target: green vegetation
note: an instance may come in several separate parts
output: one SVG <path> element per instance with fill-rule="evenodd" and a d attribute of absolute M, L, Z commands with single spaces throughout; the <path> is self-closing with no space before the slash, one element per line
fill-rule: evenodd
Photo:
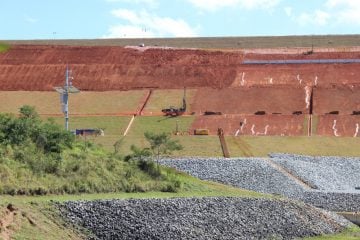
<path fill-rule="evenodd" d="M 5 43 L 0 42 L 0 53 L 8 51 L 10 49 L 10 45 Z"/>
<path fill-rule="evenodd" d="M 304 238 L 304 240 L 356 240 L 360 239 L 360 228 L 355 226 L 353 227 L 351 227 L 338 234 L 330 235 L 325 235 L 316 237 Z"/>
<path fill-rule="evenodd" d="M 74 136 L 52 121 L 43 122 L 32 107 L 25 106 L 20 109 L 20 117 L 4 114 L 0 114 L 0 194 L 20 195 L 70 194 L 81 193 L 114 192 L 122 191 L 129 192 L 164 191 L 177 191 L 183 183 L 177 177 L 178 173 L 174 169 L 156 166 L 153 162 L 125 161 L 119 155 L 107 153 L 99 147 L 87 141 L 77 141 Z M 171 149 L 167 145 L 161 152 L 165 152 L 166 148 Z M 156 135 L 149 136 L 156 139 Z"/>
<path fill-rule="evenodd" d="M 160 116 L 137 116 L 134 121 L 127 136 L 126 136 L 122 145 L 120 148 L 120 151 L 125 154 L 129 154 L 131 145 L 135 145 L 142 148 L 149 147 L 148 143 L 144 135 L 145 132 L 162 132 L 170 134 L 176 132 L 176 124 L 178 127 L 178 131 L 183 134 L 188 134 L 188 130 L 194 120 L 193 116 L 188 117 L 188 116 L 172 118 Z"/>
<path fill-rule="evenodd" d="M 337 156 L 360 156 L 360 150 L 359 146 L 360 142 L 360 138 L 344 137 L 340 138 L 332 137 L 322 137 L 318 136 L 306 137 L 300 137 L 266 136 L 256 137 L 248 136 L 234 137 L 228 136 L 226 138 L 231 157 L 240 156 L 266 156 L 270 153 L 277 152 L 310 155 Z"/>
<path fill-rule="evenodd" d="M 127 126 L 130 121 L 131 117 L 127 116 L 116 117 L 112 116 L 92 116 L 90 117 L 70 117 L 70 129 L 89 128 L 99 128 L 104 130 L 104 136 L 87 136 L 86 140 L 91 142 L 97 144 L 101 145 L 105 150 L 112 152 L 114 151 L 114 146 L 115 142 L 122 138 L 124 132 Z M 59 118 L 54 118 L 55 123 L 59 124 L 59 125 L 63 126 L 64 122 L 64 118 L 57 117 Z M 80 142 L 86 139 L 83 137 L 79 137 Z"/>

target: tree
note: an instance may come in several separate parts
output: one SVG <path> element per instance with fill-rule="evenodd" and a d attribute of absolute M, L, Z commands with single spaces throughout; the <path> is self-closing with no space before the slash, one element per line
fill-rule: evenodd
<path fill-rule="evenodd" d="M 38 119 L 39 116 L 35 109 L 35 107 L 27 105 L 25 105 L 21 107 L 19 111 L 20 112 L 20 116 L 21 118 L 32 119 Z"/>
<path fill-rule="evenodd" d="M 0 144 L 5 145 L 27 145 L 29 141 L 35 144 L 37 148 L 45 153 L 61 153 L 63 149 L 71 148 L 75 138 L 73 134 L 64 130 L 58 125 L 50 121 L 44 123 L 39 117 L 34 107 L 26 105 L 20 108 L 20 117 L 16 118 L 15 116 L 4 114 L 0 114 Z"/>
<path fill-rule="evenodd" d="M 149 132 L 145 132 L 144 135 L 146 139 L 149 143 L 150 145 L 150 149 L 152 152 L 153 156 L 156 156 L 157 162 L 158 164 L 160 156 L 161 155 L 171 154 L 173 151 L 182 150 L 183 146 L 176 140 L 171 140 L 171 136 L 170 135 L 166 133 L 162 133 L 158 134 Z"/>

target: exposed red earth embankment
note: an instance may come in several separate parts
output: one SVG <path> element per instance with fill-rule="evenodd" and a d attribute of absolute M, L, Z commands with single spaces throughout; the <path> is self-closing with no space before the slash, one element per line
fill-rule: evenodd
<path fill-rule="evenodd" d="M 74 85 L 83 90 L 96 91 L 137 89 L 142 88 L 158 88 L 163 89 L 188 87 L 193 88 L 206 87 L 217 88 L 236 87 L 260 85 L 290 85 L 294 86 L 344 84 L 360 84 L 360 63 L 348 64 L 324 64 L 246 65 L 242 64 L 244 59 L 298 59 L 359 58 L 359 52 L 340 52 L 316 53 L 308 55 L 298 54 L 269 54 L 249 53 L 245 54 L 241 51 L 212 51 L 191 49 L 151 48 L 130 48 L 102 46 L 83 47 L 79 46 L 23 45 L 14 45 L 7 52 L 0 54 L 0 90 L 7 90 L 50 91 L 52 87 L 62 85 L 64 80 L 65 65 L 69 64 L 74 76 Z"/>
<path fill-rule="evenodd" d="M 217 127 L 222 127 L 227 135 L 241 134 L 246 135 L 310 135 L 311 131 L 319 135 L 352 136 L 357 137 L 360 103 L 360 52 L 358 47 L 338 50 L 314 49 L 314 53 L 309 49 L 260 49 L 228 51 L 165 48 L 98 46 L 14 45 L 6 52 L 0 54 L 0 91 L 53 91 L 53 87 L 64 85 L 66 64 L 72 69 L 73 84 L 83 91 L 104 91 L 146 89 L 179 89 L 188 88 L 197 89 L 194 99 L 188 102 L 189 109 L 198 116 L 192 128 L 209 128 L 211 134 L 216 134 Z M 307 60 L 311 62 L 291 64 L 287 62 L 280 63 L 244 64 L 248 60 L 270 61 Z M 222 116 L 202 116 L 206 111 L 221 112 Z M 239 123 L 244 120 L 242 116 L 247 116 L 245 125 L 239 130 Z M 314 60 L 332 60 L 327 63 L 313 63 Z M 318 115 L 316 122 L 311 120 L 308 114 Z M 335 62 L 339 60 L 355 60 L 359 62 Z"/>
<path fill-rule="evenodd" d="M 314 88 L 313 100 L 314 104 L 313 111 L 314 114 L 321 115 L 328 114 L 332 112 L 337 112 L 341 115 L 347 115 L 354 114 L 354 112 L 360 112 L 360 86 L 352 85 L 348 85 L 336 86 L 324 88 Z"/>
<path fill-rule="evenodd" d="M 360 84 L 360 63 L 354 63 L 352 64 L 281 64 L 277 65 L 273 64 L 255 65 L 244 65 L 238 68 L 236 77 L 231 85 L 232 87 L 236 87 L 260 85 L 267 85 L 271 86 L 278 85 L 303 86 L 325 86 L 349 84 L 358 85 Z"/>
<path fill-rule="evenodd" d="M 193 130 L 194 129 L 204 128 L 209 130 L 210 134 L 214 135 L 217 134 L 217 129 L 222 127 L 225 135 L 239 136 L 243 135 L 264 136 L 278 135 L 285 136 L 297 136 L 306 135 L 307 130 L 306 125 L 307 115 L 264 115 L 260 116 L 256 115 L 221 115 L 219 116 L 201 116 L 197 117 L 192 125 Z"/>
<path fill-rule="evenodd" d="M 327 136 L 344 137 L 360 137 L 360 115 L 323 115 L 318 117 L 318 122 L 316 130 L 317 135 Z"/>
<path fill-rule="evenodd" d="M 290 114 L 297 113 L 304 114 L 309 112 L 311 89 L 306 87 L 299 87 L 279 86 L 275 87 L 265 86 L 260 86 L 258 87 L 228 88 L 222 89 L 216 89 L 204 88 L 197 91 L 194 101 L 192 105 L 192 110 L 197 114 L 203 114 L 208 111 L 213 112 L 220 112 L 223 114 L 255 114 L 260 112 L 264 112 L 267 114 Z"/>
<path fill-rule="evenodd" d="M 144 51 L 129 48 L 115 47 L 82 47 L 60 46 L 14 46 L 7 52 L 0 55 L 0 90 L 11 90 L 46 91 L 51 90 L 55 86 L 63 85 L 66 64 L 69 64 L 73 74 L 75 85 L 82 90 L 96 91 L 137 89 L 142 88 L 159 88 L 166 89 L 171 88 L 196 87 L 208 86 L 218 88 L 229 86 L 236 76 L 235 66 L 240 66 L 243 57 L 242 53 L 213 51 L 178 49 L 148 49 Z"/>

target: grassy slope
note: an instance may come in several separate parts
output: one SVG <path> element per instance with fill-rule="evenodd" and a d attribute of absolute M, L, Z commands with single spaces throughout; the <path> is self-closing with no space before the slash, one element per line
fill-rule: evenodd
<path fill-rule="evenodd" d="M 130 146 L 133 144 L 141 147 L 145 147 L 147 142 L 143 135 L 145 131 L 156 132 L 164 132 L 171 133 L 175 131 L 176 127 L 176 122 L 178 122 L 178 130 L 186 135 L 173 136 L 173 139 L 179 140 L 179 142 L 183 145 L 184 149 L 180 152 L 175 152 L 174 155 L 178 155 L 189 156 L 193 155 L 206 156 L 221 156 L 221 149 L 217 136 L 197 136 L 187 135 L 187 132 L 190 126 L 194 119 L 194 116 L 185 116 L 174 118 L 169 118 L 161 116 L 144 116 L 142 117 L 136 117 L 134 122 L 128 134 L 125 138 L 123 145 L 121 147 L 121 152 L 125 154 L 129 153 Z"/>
<path fill-rule="evenodd" d="M 137 116 L 127 136 L 125 137 L 120 149 L 122 154 L 126 154 L 130 153 L 130 146 L 133 144 L 140 147 L 146 147 L 146 141 L 143 135 L 145 131 L 162 132 L 166 132 L 170 133 L 176 130 L 176 121 L 178 121 L 179 131 L 183 133 L 187 131 L 194 119 L 194 116 L 187 116 L 176 118 L 167 118 L 160 116 Z M 130 117 L 117 117 L 104 116 L 100 117 L 70 117 L 70 129 L 81 128 L 101 128 L 105 129 L 105 137 L 87 137 L 87 139 L 95 143 L 100 144 L 108 151 L 114 151 L 114 143 L 123 138 L 123 134 L 130 120 Z M 173 136 L 173 139 L 178 140 L 185 148 L 180 152 L 175 152 L 174 155 L 183 156 L 189 156 L 193 155 L 198 156 L 222 156 L 221 147 L 217 136 L 195 136 L 186 134 L 186 135 Z M 57 124 L 64 125 L 64 119 L 59 117 L 53 118 Z"/>
<path fill-rule="evenodd" d="M 132 117 L 121 117 L 105 116 L 100 117 L 70 117 L 70 121 L 69 125 L 70 129 L 83 128 L 99 128 L 104 129 L 105 136 L 101 136 L 95 137 L 88 136 L 86 139 L 90 141 L 101 145 L 107 150 L 112 151 L 114 150 L 113 145 L 117 141 L 122 137 L 125 130 L 131 118 Z M 55 122 L 62 125 L 64 124 L 64 118 L 54 118 Z"/>
<path fill-rule="evenodd" d="M 281 152 L 311 155 L 346 156 L 360 156 L 360 138 L 350 138 L 322 137 L 316 136 L 310 137 L 291 137 L 269 136 L 262 136 L 258 137 L 248 136 L 237 137 L 227 136 L 226 139 L 231 157 L 257 157 L 266 156 L 272 152 Z M 176 120 L 178 123 L 180 132 L 187 131 L 194 119 L 194 116 L 185 116 L 177 118 L 167 118 L 160 116 L 138 116 L 135 120 L 127 136 L 125 137 L 120 149 L 122 154 L 129 154 L 131 143 L 140 147 L 146 147 L 146 141 L 143 135 L 144 131 L 162 132 L 166 132 L 170 133 L 176 130 Z M 94 142 L 104 146 L 106 150 L 113 151 L 113 144 L 124 136 L 121 136 L 130 120 L 130 117 L 74 117 L 70 118 L 70 129 L 79 128 L 105 128 L 105 137 L 87 138 Z M 207 136 L 179 135 L 172 138 L 178 140 L 185 147 L 182 151 L 174 153 L 175 156 L 222 156 L 221 147 L 217 136 Z M 55 118 L 56 122 L 63 125 L 63 118 Z"/>
<path fill-rule="evenodd" d="M 149 100 L 144 109 L 144 113 L 149 114 L 153 113 L 154 114 L 162 114 L 161 110 L 170 106 L 179 107 L 183 106 L 182 105 L 182 101 L 183 95 L 184 93 L 182 89 L 171 89 L 167 90 L 154 90 Z M 197 90 L 195 89 L 188 89 L 186 90 L 187 112 L 191 113 L 191 104 L 193 101 L 195 94 Z"/>
<path fill-rule="evenodd" d="M 214 49 L 249 48 L 261 48 L 284 47 L 313 47 L 330 47 L 353 46 L 359 46 L 360 35 L 310 35 L 308 36 L 277 36 L 255 37 L 213 37 L 191 38 L 169 38 L 147 39 L 104 39 L 100 40 L 98 39 L 76 40 L 27 40 L 7 41 L 12 44 L 48 44 L 53 45 L 55 44 L 93 46 L 106 45 L 118 46 L 135 45 L 142 43 L 146 45 L 153 45 L 175 47 L 205 48 Z"/>
<path fill-rule="evenodd" d="M 347 229 L 341 233 L 332 235 L 325 235 L 316 237 L 304 238 L 304 240 L 359 240 L 360 238 L 360 228 L 358 227 L 352 227 Z"/>
<path fill-rule="evenodd" d="M 266 137 L 259 137 L 243 136 L 241 137 L 226 137 L 227 143 L 231 156 L 265 156 L 269 153 L 274 152 L 281 152 L 302 154 L 309 155 L 343 156 L 360 156 L 360 138 L 355 138 L 317 137 L 282 137 L 278 136 Z"/>
<path fill-rule="evenodd" d="M 70 114 L 104 114 L 135 113 L 140 106 L 140 103 L 146 92 L 145 90 L 135 90 L 133 91 L 119 91 L 97 92 L 82 92 L 78 94 L 72 94 L 69 99 L 69 110 Z M 26 104 L 28 105 L 35 106 L 38 113 L 41 114 L 62 114 L 60 101 L 58 93 L 54 92 L 24 91 L 0 91 L 0 102 L 5 102 L 9 104 L 0 104 L 0 112 L 12 113 L 16 114 L 21 106 Z"/>

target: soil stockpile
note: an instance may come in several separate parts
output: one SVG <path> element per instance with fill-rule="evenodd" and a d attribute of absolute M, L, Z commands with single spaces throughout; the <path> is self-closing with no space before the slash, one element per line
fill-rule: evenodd
<path fill-rule="evenodd" d="M 285 200 L 252 199 L 240 198 L 186 198 L 164 199 L 118 200 L 81 201 L 67 202 L 59 205 L 61 212 L 66 219 L 89 230 L 95 235 L 95 239 L 229 239 L 288 239 L 334 233 L 342 230 L 348 223 L 339 217 L 332 215 L 310 206 Z"/>

